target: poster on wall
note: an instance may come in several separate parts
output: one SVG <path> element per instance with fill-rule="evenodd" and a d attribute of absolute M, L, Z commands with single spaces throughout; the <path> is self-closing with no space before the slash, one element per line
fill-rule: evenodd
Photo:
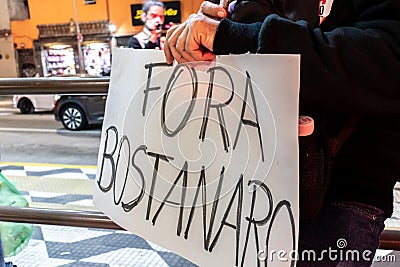
<path fill-rule="evenodd" d="M 291 266 L 297 242 L 298 216 L 298 154 L 297 137 L 299 77 L 300 58 L 296 55 L 239 55 L 221 56 L 213 63 L 166 64 L 163 51 L 153 50 L 115 49 L 113 53 L 113 63 L 100 145 L 94 196 L 94 204 L 120 226 L 187 259 L 200 266 L 220 266 L 223 258 L 223 266 L 265 266 Z M 278 251 L 285 251 L 285 255 L 276 256 Z"/>
<path fill-rule="evenodd" d="M 165 20 L 164 25 L 168 25 L 170 22 L 175 23 L 181 23 L 181 14 L 180 1 L 172 1 L 170 2 L 163 2 L 165 9 Z M 143 25 L 143 21 L 141 20 L 142 10 L 142 4 L 132 4 L 131 6 L 131 10 L 132 26 L 136 26 Z"/>

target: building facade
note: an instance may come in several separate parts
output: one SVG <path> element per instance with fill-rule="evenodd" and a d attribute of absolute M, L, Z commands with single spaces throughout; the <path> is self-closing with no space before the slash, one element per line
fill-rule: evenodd
<path fill-rule="evenodd" d="M 21 14 L 24 10 L 24 15 L 18 18 L 9 16 L 3 24 L 9 24 L 8 33 L 14 56 L 16 76 L 20 77 L 49 76 L 65 74 L 86 73 L 92 75 L 108 75 L 111 65 L 111 52 L 113 46 L 126 46 L 129 37 L 141 31 L 143 26 L 137 24 L 137 8 L 145 1 L 139 0 L 65 0 L 61 1 L 47 0 L 0 0 L 0 5 L 6 3 L 13 14 Z M 175 23 L 185 20 L 191 13 L 197 12 L 203 0 L 187 0 L 177 1 L 163 0 L 167 7 L 166 12 L 166 18 L 175 17 Z M 2 32 L 0 27 L 0 38 Z"/>

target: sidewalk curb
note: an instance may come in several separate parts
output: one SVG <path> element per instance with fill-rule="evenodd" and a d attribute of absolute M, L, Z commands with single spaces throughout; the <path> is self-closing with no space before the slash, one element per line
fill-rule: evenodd
<path fill-rule="evenodd" d="M 13 96 L 1 96 L 0 94 L 0 108 L 12 108 L 13 106 Z"/>
<path fill-rule="evenodd" d="M 0 101 L 0 108 L 13 108 L 13 103 L 9 101 Z"/>
<path fill-rule="evenodd" d="M 57 129 L 50 129 L 30 128 L 20 128 L 4 127 L 0 127 L 0 132 L 19 132 L 40 133 L 53 133 L 61 135 L 70 136 L 83 136 L 81 135 L 96 137 L 100 137 L 101 135 L 101 130 L 90 130 L 74 131 L 70 131 L 66 129 L 61 128 Z"/>

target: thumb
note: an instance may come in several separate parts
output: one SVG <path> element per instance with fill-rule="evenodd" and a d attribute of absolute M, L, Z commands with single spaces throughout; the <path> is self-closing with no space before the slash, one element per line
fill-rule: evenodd
<path fill-rule="evenodd" d="M 212 3 L 208 1 L 204 1 L 201 5 L 200 9 L 198 13 L 202 14 L 209 17 L 221 19 L 227 17 L 227 12 L 224 8 L 219 5 Z"/>

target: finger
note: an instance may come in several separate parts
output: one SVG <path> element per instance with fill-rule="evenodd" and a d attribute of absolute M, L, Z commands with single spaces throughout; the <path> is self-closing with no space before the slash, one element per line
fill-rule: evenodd
<path fill-rule="evenodd" d="M 190 55 L 190 51 L 186 51 L 185 47 L 187 42 L 194 42 L 194 40 L 189 36 L 189 32 L 190 32 L 188 27 L 185 27 L 185 28 L 180 35 L 177 41 L 176 46 L 177 52 L 178 50 L 181 55 L 182 59 L 179 60 L 182 61 L 188 62 L 196 60 Z M 193 44 L 194 46 L 197 44 Z M 180 63 L 183 63 L 181 62 L 177 61 Z"/>
<path fill-rule="evenodd" d="M 163 48 L 164 54 L 166 61 L 168 64 L 172 64 L 174 59 L 173 58 L 171 51 L 169 47 L 169 44 L 167 38 L 164 43 L 164 47 Z"/>
<path fill-rule="evenodd" d="M 174 59 L 171 51 L 170 46 L 171 45 L 169 39 L 170 41 L 171 36 L 178 26 L 173 26 L 175 27 L 171 27 L 167 32 L 164 44 L 164 53 L 166 60 L 166 61 L 168 64 L 172 64 Z"/>
<path fill-rule="evenodd" d="M 199 13 L 203 14 L 210 17 L 222 19 L 227 17 L 227 11 L 222 7 L 218 5 L 208 1 L 203 1 L 200 8 Z"/>
<path fill-rule="evenodd" d="M 186 25 L 185 24 L 181 24 L 171 35 L 169 39 L 169 47 L 173 58 L 179 62 L 181 59 L 182 58 L 181 51 L 176 48 L 178 47 L 176 47 L 178 39 L 181 35 L 184 30 Z"/>
<path fill-rule="evenodd" d="M 202 56 L 201 61 L 214 61 L 216 59 L 216 55 L 213 53 L 209 51 L 203 51 L 203 52 Z"/>
<path fill-rule="evenodd" d="M 172 28 L 167 32 L 166 39 L 166 45 L 164 48 L 164 52 L 166 56 L 167 63 L 172 64 L 174 60 L 176 57 L 180 58 L 180 55 L 177 55 L 176 48 L 175 49 L 177 38 L 179 37 L 180 31 L 180 27 L 183 27 L 183 24 L 179 25 L 177 25 Z"/>
<path fill-rule="evenodd" d="M 191 51 L 191 58 L 192 56 L 195 61 L 211 61 L 215 60 L 216 57 L 217 56 L 210 51 L 205 49 L 199 49 L 197 50 Z"/>
<path fill-rule="evenodd" d="M 216 30 L 217 25 L 213 25 L 215 21 L 208 18 L 206 18 L 211 24 L 206 21 L 202 20 L 197 21 L 197 23 L 188 26 L 192 27 L 187 27 L 188 29 L 187 39 L 185 43 L 185 49 L 190 55 L 194 60 L 201 61 L 207 61 L 214 60 L 215 56 L 212 51 L 213 41 L 213 34 L 215 35 L 214 31 Z M 209 30 L 204 31 L 205 27 Z"/>
<path fill-rule="evenodd" d="M 188 53 L 191 59 L 191 61 L 213 61 L 215 58 L 215 54 L 203 46 L 198 44 L 197 42 L 192 39 L 190 39 L 186 41 L 185 45 L 186 45 L 185 49 L 186 53 Z M 190 34 L 188 34 L 188 38 L 190 38 Z"/>

